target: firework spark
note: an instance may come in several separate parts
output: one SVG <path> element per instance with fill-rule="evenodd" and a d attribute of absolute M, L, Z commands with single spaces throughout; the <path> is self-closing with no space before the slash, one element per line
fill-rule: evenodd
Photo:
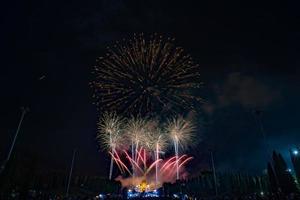
<path fill-rule="evenodd" d="M 108 52 L 106 56 L 98 58 L 94 71 L 95 77 L 91 84 L 95 92 L 94 95 L 96 102 L 99 106 L 100 110 L 113 110 L 119 112 L 144 115 L 159 113 L 163 111 L 171 113 L 180 110 L 194 110 L 194 104 L 202 99 L 191 94 L 201 85 L 200 79 L 199 66 L 195 64 L 190 55 L 186 55 L 181 47 L 177 47 L 173 44 L 174 40 L 169 38 L 165 39 L 163 37 L 155 35 L 147 38 L 142 34 L 133 36 L 133 40 L 125 41 L 122 43 L 117 42 L 112 48 L 108 48 Z"/>
<path fill-rule="evenodd" d="M 195 128 L 193 124 L 190 121 L 186 120 L 182 117 L 178 117 L 176 118 L 171 119 L 173 120 L 169 120 L 167 127 L 167 131 L 169 134 L 170 139 L 173 141 L 174 148 L 176 160 L 176 173 L 177 179 L 179 179 L 179 171 L 180 167 L 179 160 L 179 147 L 181 147 L 181 149 L 185 149 L 190 146 L 194 143 L 193 138 L 194 140 L 194 132 Z"/>
<path fill-rule="evenodd" d="M 126 129 L 126 135 L 128 139 L 129 139 L 132 144 L 133 145 L 138 149 L 139 146 L 142 145 L 143 141 L 144 141 L 144 137 L 146 130 L 146 120 L 139 118 L 132 118 L 127 122 Z"/>
<path fill-rule="evenodd" d="M 186 119 L 185 119 L 181 116 L 177 117 L 176 117 L 171 120 L 169 120 L 167 126 L 166 130 L 169 135 L 169 136 L 172 141 L 176 141 L 181 149 L 184 150 L 186 149 L 195 143 L 195 127 L 192 122 Z"/>
<path fill-rule="evenodd" d="M 122 135 L 122 130 L 123 120 L 114 113 L 105 113 L 100 119 L 99 124 L 98 122 L 99 131 L 99 135 L 97 136 L 101 142 L 101 145 L 102 143 L 104 149 L 108 150 L 112 156 L 111 157 L 110 168 L 109 179 L 113 178 L 112 177 L 113 165 L 114 156 L 113 156 L 117 149 L 121 147 L 120 145 L 124 142 L 124 138 Z"/>
<path fill-rule="evenodd" d="M 120 171 L 125 169 L 130 176 L 131 177 L 125 178 L 118 177 L 116 180 L 121 181 L 122 185 L 131 188 L 138 186 L 142 181 L 146 181 L 150 185 L 151 189 L 155 189 L 161 187 L 164 182 L 174 182 L 176 179 L 176 170 L 174 170 L 177 162 L 175 156 L 172 157 L 166 160 L 162 159 L 149 160 L 147 164 L 146 168 L 143 168 L 143 164 L 139 164 L 137 160 L 133 160 L 127 151 L 122 151 L 125 155 L 125 160 L 119 159 L 122 156 L 114 156 L 115 162 L 119 163 L 118 166 Z M 183 169 L 183 165 L 194 158 L 186 155 L 181 155 L 178 160 L 179 166 L 179 171 L 183 176 L 184 172 Z M 130 171 L 126 166 L 126 160 L 131 163 L 136 167 Z M 146 153 L 151 153 L 150 151 Z"/>
<path fill-rule="evenodd" d="M 124 137 L 122 135 L 122 129 L 124 121 L 123 119 L 119 117 L 114 113 L 104 113 L 104 114 L 100 119 L 98 126 L 99 133 L 97 137 L 101 142 L 103 149 L 109 150 L 119 148 L 120 146 L 124 141 Z"/>
<path fill-rule="evenodd" d="M 165 129 L 160 125 L 164 125 L 155 120 L 138 118 L 134 117 L 130 119 L 122 118 L 118 117 L 115 113 L 105 113 L 99 123 L 99 137 L 101 142 L 111 157 L 111 161 L 109 177 L 111 180 L 113 167 L 113 162 L 117 165 L 120 171 L 124 175 L 128 174 L 133 178 L 144 177 L 146 179 L 152 183 L 154 188 L 159 187 L 166 180 L 173 180 L 176 173 L 176 179 L 180 179 L 180 171 L 182 170 L 182 166 L 192 158 L 185 155 L 179 156 L 179 145 L 183 150 L 192 143 L 194 127 L 191 122 L 181 117 L 174 118 L 167 123 L 167 127 Z M 165 161 L 164 158 L 164 153 L 170 144 L 170 140 L 174 144 L 175 152 L 175 156 Z M 130 163 L 130 167 L 125 165 Z M 125 160 L 121 161 L 125 156 Z"/>

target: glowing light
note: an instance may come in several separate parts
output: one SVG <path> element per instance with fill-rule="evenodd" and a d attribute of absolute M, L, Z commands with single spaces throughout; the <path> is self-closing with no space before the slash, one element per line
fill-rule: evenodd
<path fill-rule="evenodd" d="M 145 192 L 148 186 L 149 189 L 149 185 L 147 185 L 146 181 L 144 181 L 139 185 L 140 191 L 141 192 Z"/>
<path fill-rule="evenodd" d="M 300 154 L 299 153 L 299 151 L 297 150 L 293 150 L 293 154 L 296 155 Z"/>

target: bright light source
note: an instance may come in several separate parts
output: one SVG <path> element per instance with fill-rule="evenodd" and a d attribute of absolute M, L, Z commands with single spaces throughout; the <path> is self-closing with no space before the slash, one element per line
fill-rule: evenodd
<path fill-rule="evenodd" d="M 290 172 L 291 172 L 293 171 L 289 168 L 285 171 Z"/>
<path fill-rule="evenodd" d="M 299 153 L 299 151 L 297 150 L 293 150 L 293 154 L 296 155 L 300 154 Z"/>
<path fill-rule="evenodd" d="M 264 192 L 262 191 L 260 193 L 262 197 L 264 194 Z"/>

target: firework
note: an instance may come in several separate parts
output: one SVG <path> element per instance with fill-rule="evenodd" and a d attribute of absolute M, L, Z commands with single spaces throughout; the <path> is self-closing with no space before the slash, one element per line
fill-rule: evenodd
<path fill-rule="evenodd" d="M 159 175 L 158 177 L 159 169 L 159 163 L 156 161 L 160 160 L 160 154 L 167 148 L 168 144 L 167 139 L 165 135 L 161 130 L 160 128 L 156 127 L 153 129 L 154 128 L 149 129 L 152 130 L 146 133 L 148 133 L 148 137 L 144 137 L 147 139 L 147 148 L 154 153 L 155 167 L 155 183 L 157 184 L 159 181 Z"/>
<path fill-rule="evenodd" d="M 122 143 L 124 141 L 124 137 L 122 136 L 122 132 L 124 121 L 123 119 L 119 117 L 114 113 L 104 113 L 103 117 L 101 117 L 99 122 L 98 125 L 99 133 L 97 137 L 100 139 L 103 148 L 107 150 L 115 149 L 119 147 Z"/>
<path fill-rule="evenodd" d="M 186 119 L 185 119 L 181 116 L 177 117 L 176 117 L 171 120 L 168 121 L 166 130 L 171 140 L 174 140 L 179 144 L 180 148 L 184 150 L 194 144 L 195 140 L 195 127 L 192 122 Z"/>
<path fill-rule="evenodd" d="M 143 145 L 141 143 L 143 142 L 145 133 L 146 131 L 146 120 L 139 118 L 132 118 L 127 122 L 126 129 L 126 134 L 127 138 L 131 141 L 131 145 L 136 147 L 138 150 L 139 145 Z"/>
<path fill-rule="evenodd" d="M 109 178 L 110 180 L 112 176 L 113 166 L 113 156 L 117 149 L 118 148 L 120 148 L 124 140 L 124 136 L 123 138 L 122 133 L 123 120 L 114 113 L 105 113 L 98 123 L 99 127 L 99 134 L 97 137 L 99 138 L 104 149 L 108 150 L 112 156 L 111 158 L 110 169 Z"/>
<path fill-rule="evenodd" d="M 152 188 L 160 187 L 164 181 L 173 181 L 176 174 L 176 179 L 180 179 L 180 174 L 185 163 L 193 158 L 186 155 L 179 156 L 178 146 L 185 150 L 192 140 L 194 127 L 191 122 L 181 117 L 171 119 L 165 128 L 157 120 L 149 119 L 145 119 L 134 117 L 130 119 L 122 118 L 118 117 L 115 113 L 105 113 L 99 123 L 99 136 L 101 143 L 108 152 L 111 157 L 111 161 L 109 177 L 110 179 L 112 175 L 113 163 L 115 163 L 123 175 L 127 174 L 136 181 L 146 181 L 152 184 Z M 174 144 L 175 150 L 175 156 L 167 160 L 164 159 L 164 153 L 168 148 L 170 141 Z M 129 167 L 125 164 L 130 164 L 130 167 Z"/>
<path fill-rule="evenodd" d="M 144 139 L 146 121 L 140 118 L 132 118 L 127 122 L 126 131 L 126 135 L 131 145 L 131 160 L 136 160 L 136 158 L 139 154 L 139 147 L 142 147 Z M 135 167 L 134 163 L 131 162 L 132 166 L 133 174 L 134 176 Z"/>
<path fill-rule="evenodd" d="M 202 99 L 191 94 L 201 85 L 200 81 L 199 66 L 195 64 L 190 55 L 186 55 L 181 47 L 177 47 L 173 44 L 174 40 L 170 38 L 164 39 L 163 37 L 155 35 L 147 38 L 142 34 L 134 36 L 132 40 L 127 41 L 125 40 L 121 43 L 117 42 L 112 48 L 108 48 L 108 52 L 105 56 L 98 59 L 94 70 L 95 77 L 91 84 L 95 92 L 94 95 L 96 102 L 101 110 L 113 110 L 119 112 L 141 115 L 149 115 L 162 112 L 174 112 L 180 110 L 194 110 L 194 104 Z"/>
<path fill-rule="evenodd" d="M 168 159 L 161 159 L 150 160 L 147 164 L 146 168 L 143 168 L 143 164 L 138 162 L 137 160 L 133 160 L 127 151 L 124 150 L 123 152 L 125 155 L 125 159 L 119 159 L 123 156 L 118 155 L 119 158 L 114 157 L 115 162 L 117 162 L 120 172 L 125 168 L 128 173 L 131 177 L 125 178 L 117 177 L 119 178 L 115 179 L 121 181 L 122 185 L 131 188 L 139 187 L 142 182 L 147 182 L 151 190 L 158 188 L 162 186 L 163 182 L 174 182 L 176 179 L 176 165 L 178 162 L 179 172 L 184 173 L 183 166 L 185 164 L 193 158 L 186 155 L 180 156 L 177 161 L 175 156 Z M 126 166 L 126 160 L 135 166 L 134 171 L 130 171 Z"/>
<path fill-rule="evenodd" d="M 193 125 L 190 121 L 186 120 L 182 117 L 179 117 L 175 118 L 171 119 L 173 120 L 169 120 L 167 127 L 167 131 L 169 134 L 170 139 L 173 141 L 174 148 L 176 160 L 177 179 L 179 179 L 179 147 L 181 147 L 181 149 L 185 149 L 193 144 L 194 134 L 195 127 Z"/>

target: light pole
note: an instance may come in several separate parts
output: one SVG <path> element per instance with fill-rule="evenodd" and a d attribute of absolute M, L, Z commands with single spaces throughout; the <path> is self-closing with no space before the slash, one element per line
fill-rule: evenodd
<path fill-rule="evenodd" d="M 254 117 L 259 127 L 261 133 L 263 137 L 263 139 L 267 149 L 267 155 L 268 159 L 270 157 L 272 161 L 272 151 L 267 139 L 266 133 L 261 119 L 261 114 L 262 116 L 263 112 L 264 111 L 257 109 L 253 111 Z M 281 189 L 279 185 L 278 177 L 276 171 L 274 167 L 274 164 L 271 160 L 270 164 L 273 169 L 276 183 L 279 191 L 281 191 Z"/>
<path fill-rule="evenodd" d="M 26 113 L 29 111 L 29 108 L 25 107 L 21 107 L 22 112 L 20 120 L 18 124 L 18 125 L 13 141 L 11 146 L 7 157 L 1 166 L 0 171 L 0 175 L 3 172 L 6 166 L 6 165 L 10 159 L 12 153 L 15 145 L 15 143 L 17 139 L 22 123 Z"/>
<path fill-rule="evenodd" d="M 10 159 L 12 153 L 15 145 L 15 143 L 17 139 L 21 126 L 26 113 L 29 112 L 29 108 L 27 107 L 21 107 L 22 112 L 21 116 L 16 132 L 11 146 L 7 157 L 4 161 L 0 167 L 0 176 L 2 172 L 3 174 L 4 168 L 5 170 L 6 165 Z M 38 78 L 38 81 L 43 81 L 45 79 L 46 75 L 43 75 Z M 35 94 L 34 90 L 33 91 Z"/>
<path fill-rule="evenodd" d="M 66 196 L 67 198 L 69 194 L 69 190 L 72 176 L 74 164 L 74 162 L 76 154 L 76 149 L 74 149 L 73 152 L 72 160 L 69 174 L 68 179 L 67 187 L 66 192 Z"/>
<path fill-rule="evenodd" d="M 218 191 L 217 180 L 215 166 L 213 152 L 211 149 L 210 153 L 212 166 L 214 179 L 215 191 L 215 195 L 218 196 Z"/>

